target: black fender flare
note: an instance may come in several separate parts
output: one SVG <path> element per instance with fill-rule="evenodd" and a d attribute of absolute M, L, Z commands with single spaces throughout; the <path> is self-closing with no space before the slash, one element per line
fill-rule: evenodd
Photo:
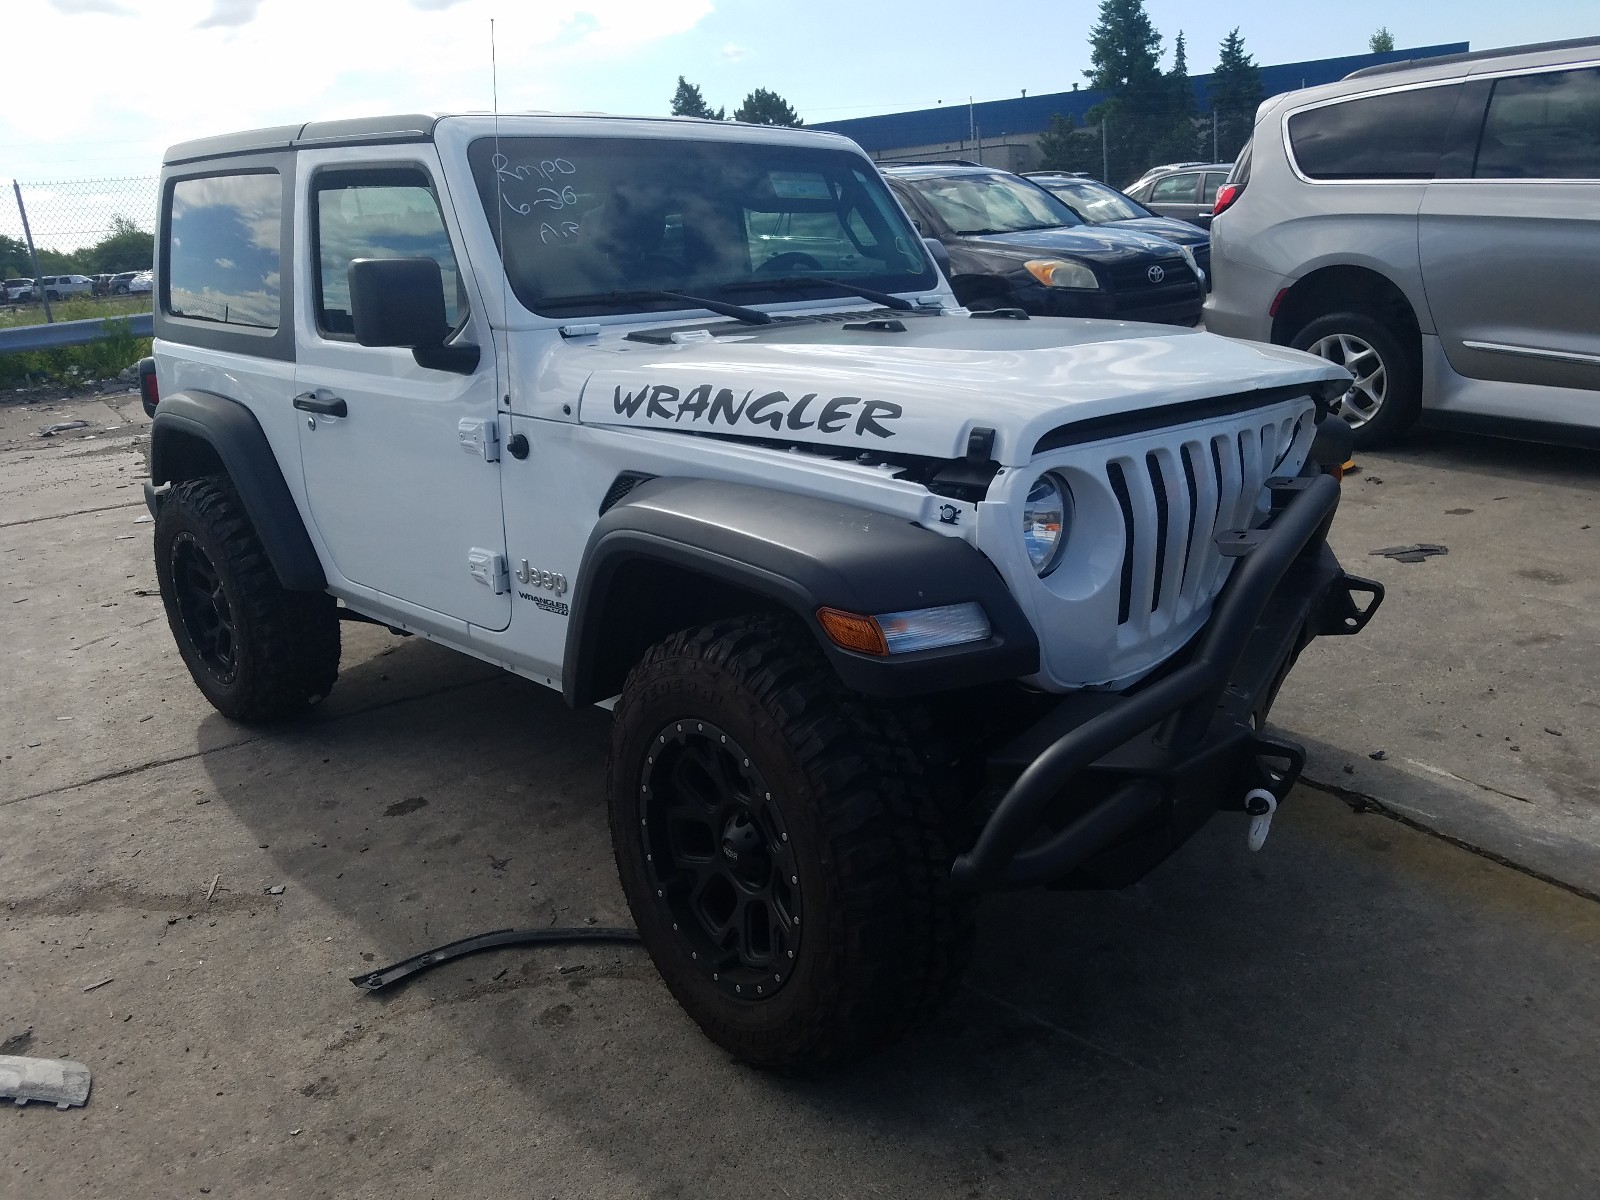
<path fill-rule="evenodd" d="M 209 447 L 229 477 L 284 589 L 295 591 L 323 591 L 327 585 L 323 568 L 270 444 L 257 418 L 246 405 L 214 393 L 192 389 L 161 396 L 151 428 L 151 484 L 156 486 L 185 480 L 200 472 L 190 469 L 194 441 Z"/>
<path fill-rule="evenodd" d="M 852 505 L 744 484 L 688 478 L 657 478 L 641 483 L 602 515 L 590 535 L 574 587 L 565 649 L 564 692 L 569 703 L 583 706 L 616 694 L 628 669 L 647 646 L 678 630 L 726 612 L 695 616 L 692 602 L 678 609 L 638 583 L 655 572 L 672 581 L 702 581 L 790 612 L 808 627 L 845 685 L 864 694 L 886 696 L 927 694 L 1028 676 L 1039 670 L 1037 636 L 997 570 L 981 552 L 959 537 L 941 535 L 897 517 Z M 883 657 L 840 649 L 823 633 L 816 614 L 821 606 L 872 615 L 968 602 L 981 603 L 991 627 L 991 637 L 979 642 Z"/>

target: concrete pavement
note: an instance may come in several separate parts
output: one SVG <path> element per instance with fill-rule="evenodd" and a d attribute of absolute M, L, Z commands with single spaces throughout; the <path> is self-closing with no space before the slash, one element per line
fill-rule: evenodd
<path fill-rule="evenodd" d="M 0 407 L 0 632 L 0 1033 L 14 1052 L 78 1057 L 96 1072 L 85 1109 L 1 1112 L 0 1171 L 29 1195 L 563 1196 L 1591 1196 L 1600 1192 L 1596 986 L 1600 979 L 1600 905 L 1403 825 L 1302 787 L 1285 808 L 1262 855 L 1246 853 L 1242 820 L 1221 817 L 1145 883 L 1121 893 L 998 896 L 984 906 L 982 946 L 967 986 L 931 1031 L 827 1081 L 780 1080 L 731 1064 L 683 1017 L 636 948 L 505 950 L 447 966 L 385 997 L 360 994 L 344 977 L 454 937 L 511 924 L 627 923 L 609 856 L 602 793 L 606 716 L 565 711 L 555 695 L 430 645 L 349 626 L 340 686 L 308 722 L 248 731 L 215 716 L 186 678 L 154 599 L 135 439 L 141 422 L 131 397 L 57 411 Z M 1583 734 L 1584 665 L 1592 663 L 1592 556 L 1556 557 L 1594 492 L 1581 463 L 1481 446 L 1431 443 L 1364 466 L 1384 484 L 1352 480 L 1338 536 L 1348 566 L 1391 583 L 1390 605 L 1363 637 L 1320 646 L 1289 685 L 1277 723 L 1316 740 L 1321 768 L 1398 810 L 1427 809 L 1452 833 L 1490 786 L 1525 795 L 1497 833 L 1570 850 L 1592 836 L 1593 748 Z M 1561 729 L 1560 747 L 1515 732 L 1520 751 L 1487 748 L 1493 718 Z M 41 442 L 31 429 L 82 410 L 96 419 L 95 441 Z M 1365 551 L 1426 539 L 1451 544 L 1448 558 L 1405 567 Z M 1559 634 L 1562 654 L 1537 661 L 1517 639 Z M 1499 517 L 1485 486 L 1541 519 Z M 1525 569 L 1572 579 L 1514 591 Z M 1449 531 L 1482 508 L 1496 518 L 1468 535 Z"/>

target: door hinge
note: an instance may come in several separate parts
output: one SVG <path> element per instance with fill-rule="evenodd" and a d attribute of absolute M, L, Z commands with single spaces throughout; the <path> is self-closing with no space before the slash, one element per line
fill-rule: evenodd
<path fill-rule="evenodd" d="M 500 441 L 497 421 L 492 418 L 485 419 L 463 418 L 458 421 L 458 435 L 463 451 L 488 462 L 500 461 Z"/>
<path fill-rule="evenodd" d="M 468 563 L 469 574 L 477 581 L 489 587 L 494 595 L 506 594 L 510 587 L 509 575 L 506 558 L 501 554 L 487 549 L 474 547 L 469 550 Z"/>

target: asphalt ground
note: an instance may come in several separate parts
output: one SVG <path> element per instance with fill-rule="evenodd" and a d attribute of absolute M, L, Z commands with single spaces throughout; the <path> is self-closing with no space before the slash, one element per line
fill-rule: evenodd
<path fill-rule="evenodd" d="M 264 730 L 242 729 L 212 712 L 186 677 L 154 593 L 141 491 L 143 419 L 132 395 L 0 409 L 0 1040 L 0 1052 L 79 1058 L 96 1076 L 88 1107 L 0 1112 L 0 1195 L 67 1196 L 1222 1196 L 1591 1197 L 1600 1193 L 1599 911 L 1594 892 L 1596 584 L 1591 524 L 1597 471 L 1577 454 L 1426 435 L 1350 479 L 1335 541 L 1349 569 L 1383 578 L 1391 598 L 1365 634 L 1314 646 L 1274 714 L 1338 791 L 1297 788 L 1260 855 L 1246 851 L 1242 819 L 1222 816 L 1142 884 L 1118 893 L 1026 893 L 988 899 L 969 981 L 934 1027 L 868 1062 L 822 1080 L 781 1079 L 729 1062 L 677 1008 L 635 947 L 506 949 L 449 965 L 384 995 L 361 994 L 346 977 L 454 938 L 507 925 L 627 924 L 609 853 L 602 792 L 607 717 L 435 646 L 347 625 L 341 683 L 310 720 Z M 1451 552 L 1409 565 L 1367 552 L 1424 540 Z M 76 417 L 91 427 L 42 440 L 37 428 Z"/>

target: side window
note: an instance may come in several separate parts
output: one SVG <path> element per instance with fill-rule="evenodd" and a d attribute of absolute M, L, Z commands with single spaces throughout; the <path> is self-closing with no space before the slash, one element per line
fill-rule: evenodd
<path fill-rule="evenodd" d="M 312 217 L 315 240 L 314 298 L 318 330 L 337 339 L 353 339 L 354 324 L 350 308 L 348 273 L 351 260 L 362 258 L 432 258 L 439 265 L 444 286 L 446 318 L 452 328 L 460 324 L 467 312 L 465 292 L 430 178 L 420 167 L 325 170 L 317 174 L 312 183 Z"/>
<path fill-rule="evenodd" d="M 223 324 L 275 330 L 279 322 L 280 236 L 283 204 L 281 178 L 275 171 L 178 179 L 172 186 L 163 309 L 170 315 Z"/>
<path fill-rule="evenodd" d="M 1600 67 L 1498 79 L 1491 95 L 1473 175 L 1480 178 L 1525 178 L 1600 179 Z"/>
<path fill-rule="evenodd" d="M 1454 84 L 1413 89 L 1332 104 L 1293 115 L 1288 123 L 1290 141 L 1298 167 L 1308 178 L 1320 180 L 1425 180 L 1434 178 L 1461 85 Z"/>
<path fill-rule="evenodd" d="M 1201 197 L 1201 203 L 1207 206 L 1211 206 L 1215 203 L 1217 192 L 1228 176 L 1225 172 L 1209 172 L 1204 175 Z"/>
<path fill-rule="evenodd" d="M 1161 178 L 1154 182 L 1149 200 L 1153 203 L 1168 203 L 1172 204 L 1193 203 L 1195 199 L 1197 176 L 1192 173 L 1182 173 Z"/>

